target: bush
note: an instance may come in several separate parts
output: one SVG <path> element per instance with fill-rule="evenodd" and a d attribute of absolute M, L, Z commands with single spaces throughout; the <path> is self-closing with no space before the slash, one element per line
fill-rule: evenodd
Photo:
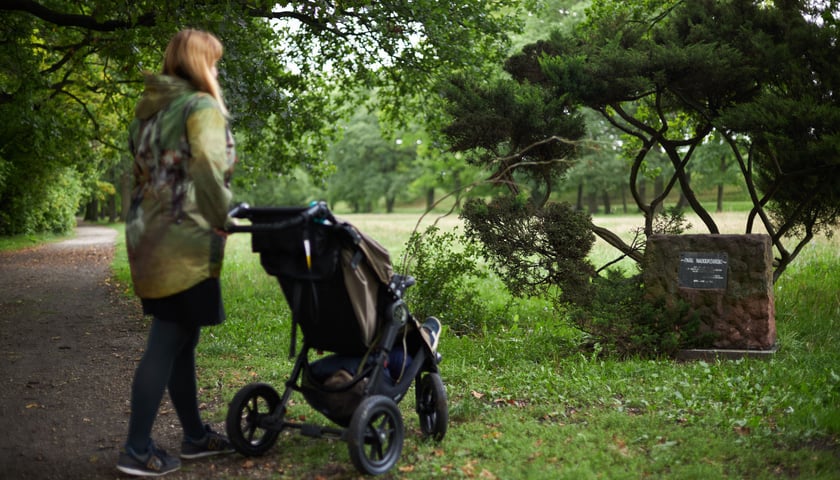
<path fill-rule="evenodd" d="M 556 313 L 569 315 L 572 326 L 587 334 L 589 346 L 617 356 L 643 356 L 647 357 L 670 356 L 680 349 L 704 341 L 696 338 L 699 321 L 683 321 L 687 310 L 683 306 L 672 312 L 646 298 L 640 275 L 628 277 L 620 270 L 607 270 L 604 277 L 598 275 L 588 259 L 594 240 L 589 216 L 564 203 L 550 203 L 538 208 L 519 197 L 496 197 L 488 204 L 476 198 L 466 203 L 462 215 L 466 223 L 466 236 L 482 244 L 481 252 L 512 294 L 518 297 L 538 297 L 550 300 Z M 680 209 L 665 209 L 655 219 L 653 228 L 656 233 L 678 234 L 689 227 Z"/>
<path fill-rule="evenodd" d="M 406 255 L 410 272 L 417 280 L 417 284 L 407 291 L 407 299 L 416 317 L 423 319 L 428 316 L 434 316 L 440 319 L 453 334 L 460 335 L 481 333 L 491 315 L 489 311 L 481 301 L 475 281 L 485 276 L 478 263 L 479 257 L 476 245 L 454 232 L 443 232 L 437 227 L 431 226 L 423 234 L 413 233 L 406 246 Z M 456 251 L 456 244 L 460 249 Z"/>
<path fill-rule="evenodd" d="M 591 296 L 590 280 L 596 272 L 587 258 L 595 239 L 590 227 L 589 216 L 566 203 L 549 203 L 539 209 L 521 198 L 508 196 L 494 198 L 488 205 L 477 199 L 472 199 L 465 204 L 462 214 L 466 224 L 466 236 L 482 245 L 481 254 L 490 261 L 491 267 L 498 274 L 512 294 L 520 297 L 535 296 L 552 296 L 559 294 L 558 302 L 580 304 L 586 304 Z"/>
<path fill-rule="evenodd" d="M 37 165 L 25 165 L 17 169 L 13 169 L 6 181 L 5 187 L 0 193 L 0 235 L 11 235 L 49 232 L 59 234 L 69 233 L 76 225 L 75 215 L 83 195 L 83 188 L 79 173 L 71 167 L 60 167 L 50 171 L 37 168 Z"/>
<path fill-rule="evenodd" d="M 687 306 L 683 305 L 672 311 L 665 308 L 664 304 L 652 302 L 644 296 L 644 287 L 640 275 L 626 277 L 621 270 L 609 270 L 606 276 L 593 280 L 595 296 L 589 306 L 572 306 L 572 322 L 589 337 L 588 344 L 601 352 L 623 357 L 633 356 L 646 357 L 672 356 L 680 349 L 692 346 L 703 340 L 698 338 L 699 320 L 694 317 L 686 321 Z"/>

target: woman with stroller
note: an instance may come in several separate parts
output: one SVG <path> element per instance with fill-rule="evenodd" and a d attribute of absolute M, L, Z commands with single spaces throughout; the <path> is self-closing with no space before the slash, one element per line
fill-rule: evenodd
<path fill-rule="evenodd" d="M 162 74 L 146 76 L 144 93 L 136 108 L 136 116 L 129 128 L 129 146 L 134 159 L 134 185 L 130 212 L 126 224 L 126 243 L 135 293 L 141 300 L 144 313 L 152 316 L 146 350 L 136 369 L 131 392 L 131 410 L 126 443 L 119 456 L 117 468 L 124 473 L 141 476 L 159 476 L 179 469 L 181 460 L 157 447 L 151 438 L 151 431 L 164 393 L 167 389 L 183 430 L 180 458 L 191 459 L 234 451 L 227 439 L 202 423 L 198 407 L 195 353 L 201 327 L 220 324 L 225 318 L 219 282 L 225 243 L 224 231 L 230 199 L 229 180 L 236 160 L 232 136 L 227 124 L 227 112 L 217 79 L 217 64 L 223 53 L 222 43 L 212 34 L 196 30 L 184 30 L 174 36 L 166 49 Z"/>

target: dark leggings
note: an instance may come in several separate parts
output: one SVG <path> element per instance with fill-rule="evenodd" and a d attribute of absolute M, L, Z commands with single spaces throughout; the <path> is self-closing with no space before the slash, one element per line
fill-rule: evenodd
<path fill-rule="evenodd" d="M 168 386 L 170 398 L 178 416 L 186 438 L 198 440 L 204 437 L 205 433 L 198 409 L 195 361 L 195 348 L 199 340 L 200 327 L 184 327 L 177 323 L 164 321 L 154 318 L 150 329 L 146 351 L 137 367 L 132 387 L 131 406 L 127 444 L 136 452 L 141 453 L 146 451 L 151 438 L 151 431 L 165 390 Z"/>

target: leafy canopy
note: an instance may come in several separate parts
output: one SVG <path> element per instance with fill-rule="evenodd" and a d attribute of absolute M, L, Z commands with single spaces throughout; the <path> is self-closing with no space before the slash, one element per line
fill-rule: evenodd
<path fill-rule="evenodd" d="M 327 143 L 337 132 L 337 122 L 360 103 L 356 90 L 378 89 L 377 101 L 391 119 L 399 119 L 406 111 L 426 105 L 424 98 L 441 72 L 476 72 L 504 53 L 518 2 L 511 0 L 479 0 L 454 4 L 437 0 L 394 0 L 378 2 L 343 0 L 176 2 L 102 0 L 94 2 L 24 0 L 0 3 L 0 115 L 19 120 L 0 126 L 0 205 L 4 212 L 33 207 L 22 200 L 22 192 L 30 189 L 29 180 L 68 166 L 84 178 L 97 176 L 124 159 L 124 130 L 142 86 L 142 71 L 158 71 L 166 43 L 176 31 L 188 27 L 210 30 L 222 40 L 226 51 L 220 67 L 220 81 L 230 108 L 242 160 L 239 178 L 272 172 L 291 172 L 296 166 L 317 175 L 330 171 L 322 156 Z M 22 220 L 13 214 L 0 223 L 0 234 L 21 229 Z"/>

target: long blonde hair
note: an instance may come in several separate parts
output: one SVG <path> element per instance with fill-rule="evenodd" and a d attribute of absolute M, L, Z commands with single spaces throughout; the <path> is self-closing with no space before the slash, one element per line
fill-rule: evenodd
<path fill-rule="evenodd" d="M 163 74 L 177 76 L 191 82 L 196 89 L 208 93 L 217 100 L 223 113 L 227 116 L 228 112 L 223 100 L 220 87 L 216 78 L 211 71 L 214 64 L 222 57 L 223 47 L 220 41 L 213 35 L 207 32 L 193 29 L 186 29 L 177 33 L 169 42 L 164 57 Z"/>

